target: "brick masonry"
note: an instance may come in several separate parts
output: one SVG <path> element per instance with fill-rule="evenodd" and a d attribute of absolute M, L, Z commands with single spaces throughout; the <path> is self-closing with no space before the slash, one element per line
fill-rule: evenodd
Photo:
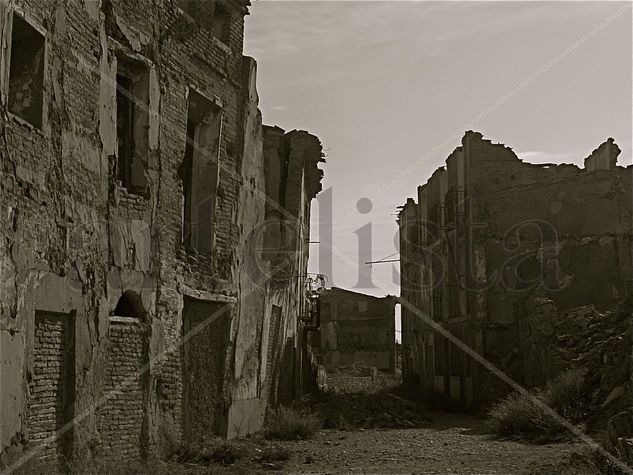
<path fill-rule="evenodd" d="M 183 374 L 186 378 L 183 382 L 183 434 L 186 441 L 191 442 L 202 440 L 206 437 L 225 434 L 227 424 L 223 397 L 226 348 L 227 337 L 229 333 L 228 306 L 189 299 L 185 299 L 183 330 L 185 340 L 182 353 L 183 359 Z"/>
<path fill-rule="evenodd" d="M 264 381 L 264 396 L 267 400 L 276 401 L 276 388 L 275 381 L 279 379 L 278 375 L 272 371 L 280 366 L 275 362 L 279 357 L 281 331 L 280 327 L 281 321 L 281 307 L 273 305 L 271 313 L 271 318 L 269 324 L 269 335 L 267 343 L 268 347 L 266 358 L 266 377 Z"/>
<path fill-rule="evenodd" d="M 524 162 L 506 145 L 493 143 L 477 132 L 467 131 L 460 145 L 447 158 L 445 167 L 438 168 L 424 185 L 418 186 L 416 199 L 409 198 L 399 214 L 403 356 L 403 379 L 435 389 L 466 405 L 488 405 L 508 393 L 510 386 L 474 358 L 473 353 L 482 357 L 516 382 L 529 387 L 543 382 L 542 375 L 534 375 L 552 362 L 535 361 L 528 350 L 530 302 L 534 299 L 549 299 L 560 313 L 581 305 L 593 305 L 600 310 L 612 308 L 629 293 L 632 274 L 631 211 L 633 166 L 616 166 L 620 149 L 610 138 L 584 159 L 584 167 L 568 164 L 533 164 Z M 545 327 L 555 320 L 557 312 L 537 312 Z M 455 337 L 450 342 L 431 326 L 431 319 Z M 454 340 L 459 340 L 471 350 L 468 354 Z"/>
<path fill-rule="evenodd" d="M 45 444 L 37 455 L 37 459 L 60 466 L 64 463 L 67 452 L 68 435 L 58 437 L 57 432 L 69 420 L 68 407 L 71 397 L 69 385 L 71 377 L 73 359 L 69 358 L 72 354 L 72 344 L 69 333 L 69 317 L 43 314 L 37 314 L 35 321 L 35 332 L 33 356 L 34 360 L 34 369 L 33 380 L 30 386 L 30 396 L 28 408 L 28 418 L 29 440 L 32 444 L 36 444 L 46 439 L 55 438 L 49 443 Z"/>
<path fill-rule="evenodd" d="M 398 299 L 393 296 L 377 297 L 334 287 L 323 292 L 319 295 L 321 311 L 321 329 L 314 345 L 319 363 L 324 365 L 328 371 L 338 367 L 359 363 L 382 371 L 395 372 L 395 306 Z"/>
<path fill-rule="evenodd" d="M 144 379 L 141 375 L 143 367 L 147 364 L 146 333 L 143 323 L 130 320 L 129 322 L 111 322 L 109 332 L 109 347 L 106 378 L 104 389 L 105 403 L 99 412 L 98 429 L 101 436 L 103 456 L 109 459 L 120 460 L 140 458 L 143 448 L 144 398 Z"/>
<path fill-rule="evenodd" d="M 287 144 L 281 171 L 290 179 L 284 184 L 270 180 L 265 166 L 264 133 L 256 88 L 256 62 L 242 55 L 243 30 L 248 1 L 238 0 L 223 3 L 231 17 L 228 35 L 221 41 L 213 35 L 214 1 L 194 2 L 199 10 L 194 16 L 186 15 L 175 0 L 143 0 L 61 1 L 18 0 L 0 3 L 0 41 L 7 46 L 0 55 L 0 74 L 8 75 L 7 52 L 11 48 L 10 25 L 13 15 L 21 15 L 46 36 L 41 127 L 33 127 L 7 113 L 7 90 L 0 91 L 0 281 L 0 382 L 3 417 L 0 427 L 0 468 L 20 456 L 27 431 L 29 383 L 35 373 L 32 359 L 35 312 L 74 313 L 76 322 L 74 412 L 88 414 L 73 429 L 72 458 L 89 459 L 112 450 L 134 458 L 145 451 L 164 455 L 180 444 L 183 431 L 183 382 L 189 376 L 182 364 L 183 311 L 185 298 L 228 304 L 227 330 L 217 358 L 223 368 L 215 374 L 212 388 L 221 388 L 209 412 L 221 413 L 223 436 L 232 437 L 260 430 L 267 404 L 262 388 L 266 379 L 270 309 L 273 303 L 282 306 L 279 355 L 273 366 L 285 364 L 290 396 L 298 395 L 299 342 L 303 295 L 300 279 L 307 269 L 310 201 L 320 189 L 320 140 L 304 131 L 280 132 Z M 182 244 L 183 179 L 179 171 L 184 159 L 189 90 L 195 90 L 222 108 L 222 131 L 218 151 L 219 172 L 215 203 L 213 251 L 197 252 Z M 139 196 L 128 192 L 117 179 L 116 75 L 119 59 L 142 64 L 148 79 L 147 189 Z M 125 421 L 114 413 L 111 421 L 100 420 L 99 411 L 116 411 L 117 398 L 93 413 L 120 374 L 113 373 L 112 352 L 120 335 L 110 321 L 121 295 L 130 291 L 137 295 L 147 327 L 147 351 L 151 358 L 142 397 L 127 395 L 120 401 L 143 413 L 143 429 L 139 433 L 139 418 Z M 267 195 L 283 196 L 292 220 L 298 217 L 301 227 L 288 253 L 287 275 L 275 282 L 275 295 L 270 295 L 269 264 L 253 251 L 263 248 Z"/>

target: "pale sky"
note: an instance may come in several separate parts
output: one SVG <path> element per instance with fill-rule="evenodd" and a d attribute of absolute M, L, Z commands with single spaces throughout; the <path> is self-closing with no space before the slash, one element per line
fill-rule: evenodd
<path fill-rule="evenodd" d="M 493 141 L 507 144 L 525 161 L 579 163 L 607 138 L 612 136 L 622 149 L 619 164 L 631 164 L 632 119 L 631 2 L 448 2 L 288 1 L 254 0 L 246 24 L 245 53 L 258 61 L 258 88 L 264 123 L 289 130 L 302 128 L 320 137 L 328 156 L 323 184 L 326 189 L 331 187 L 334 205 L 333 271 L 329 284 L 352 289 L 358 280 L 358 248 L 356 230 L 371 221 L 373 234 L 372 254 L 375 261 L 397 252 L 396 208 L 404 203 L 460 143 L 464 130 L 477 130 Z M 396 263 L 374 265 L 372 269 L 375 288 L 353 289 L 374 295 L 399 294 Z M 310 271 L 319 273 L 319 252 L 326 249 L 322 243 L 311 245 Z M 370 198 L 374 206 L 370 214 L 360 214 L 355 207 L 360 198 Z M 319 240 L 318 204 L 313 205 L 312 239 Z"/>

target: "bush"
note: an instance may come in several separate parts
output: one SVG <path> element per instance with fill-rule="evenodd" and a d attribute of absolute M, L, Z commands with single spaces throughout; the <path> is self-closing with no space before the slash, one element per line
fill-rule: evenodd
<path fill-rule="evenodd" d="M 502 437 L 513 437 L 543 442 L 565 438 L 571 435 L 564 422 L 574 425 L 579 424 L 584 418 L 586 414 L 586 404 L 583 392 L 584 371 L 573 369 L 560 375 L 548 383 L 544 387 L 527 394 L 514 392 L 493 407 L 488 416 L 488 424 L 491 431 Z M 550 410 L 554 411 L 561 417 L 554 417 Z"/>
<path fill-rule="evenodd" d="M 298 409 L 290 407 L 282 406 L 270 412 L 267 420 L 264 435 L 270 439 L 287 440 L 306 439 L 311 437 L 316 431 L 320 429 L 320 420 L 317 414 L 306 409 Z"/>
<path fill-rule="evenodd" d="M 244 456 L 244 451 L 236 446 L 231 444 L 225 443 L 218 447 L 213 450 L 210 457 L 211 461 L 219 464 L 226 465 L 234 464 L 236 461 Z"/>

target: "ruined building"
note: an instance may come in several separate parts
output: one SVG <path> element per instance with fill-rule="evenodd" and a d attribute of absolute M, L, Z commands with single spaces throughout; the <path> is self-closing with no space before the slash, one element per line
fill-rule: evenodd
<path fill-rule="evenodd" d="M 318 360 L 328 371 L 343 366 L 352 365 L 357 363 L 376 368 L 382 371 L 395 372 L 395 307 L 397 300 L 395 296 L 377 297 L 334 287 L 324 291 L 319 295 L 320 317 L 320 336 L 312 345 Z"/>
<path fill-rule="evenodd" d="M 469 349 L 519 383 L 529 386 L 543 379 L 534 373 L 547 372 L 547 361 L 536 362 L 530 336 L 543 322 L 551 330 L 554 326 L 540 320 L 555 317 L 544 312 L 538 302 L 547 299 L 561 312 L 574 307 L 592 304 L 599 310 L 614 307 L 629 291 L 631 275 L 631 239 L 632 167 L 616 166 L 619 148 L 610 138 L 585 159 L 584 166 L 524 163 L 507 146 L 484 139 L 480 133 L 468 131 L 462 139 L 462 143 L 418 190 L 417 200 L 409 199 L 399 214 L 402 291 L 403 380 L 437 390 L 464 404 L 485 404 L 507 393 L 509 386 L 465 349 Z"/>
<path fill-rule="evenodd" d="M 25 0 L 0 2 L 0 113 L 0 463 L 7 467 L 25 453 L 51 464 L 100 456 L 116 460 L 164 453 L 182 442 L 214 434 L 229 438 L 261 429 L 265 408 L 296 397 L 305 389 L 312 361 L 304 338 L 310 314 L 305 294 L 310 202 L 320 190 L 322 152 L 319 140 L 306 132 L 263 127 L 258 107 L 255 60 L 242 56 L 244 17 L 248 12 L 248 0 L 66 0 L 47 2 Z"/>

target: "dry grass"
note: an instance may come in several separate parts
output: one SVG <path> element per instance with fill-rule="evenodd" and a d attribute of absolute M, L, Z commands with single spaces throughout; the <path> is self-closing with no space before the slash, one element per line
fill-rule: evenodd
<path fill-rule="evenodd" d="M 184 463 L 204 465 L 214 464 L 229 465 L 236 463 L 240 459 L 245 457 L 246 453 L 244 449 L 232 443 L 222 443 L 221 445 L 215 446 L 203 444 L 197 447 L 189 445 L 183 446 L 177 452 L 173 458 L 176 463 Z"/>
<path fill-rule="evenodd" d="M 264 434 L 266 438 L 270 439 L 285 440 L 309 439 L 321 426 L 321 422 L 317 414 L 306 409 L 300 409 L 284 406 L 282 406 L 269 413 L 266 423 Z"/>
<path fill-rule="evenodd" d="M 625 449 L 611 443 L 604 433 L 593 435 L 594 440 L 604 449 L 604 452 L 587 447 L 571 454 L 570 459 L 565 467 L 569 473 L 575 474 L 580 473 L 590 475 L 621 475 L 633 473 L 633 442 Z M 605 452 L 611 456 L 606 456 Z"/>
<path fill-rule="evenodd" d="M 502 437 L 510 437 L 542 442 L 564 439 L 572 435 L 564 421 L 574 426 L 582 422 L 586 415 L 583 389 L 584 371 L 573 369 L 561 374 L 544 386 L 529 394 L 514 392 L 493 407 L 488 416 L 488 425 L 492 432 Z M 561 417 L 554 417 L 548 408 L 556 412 Z"/>

